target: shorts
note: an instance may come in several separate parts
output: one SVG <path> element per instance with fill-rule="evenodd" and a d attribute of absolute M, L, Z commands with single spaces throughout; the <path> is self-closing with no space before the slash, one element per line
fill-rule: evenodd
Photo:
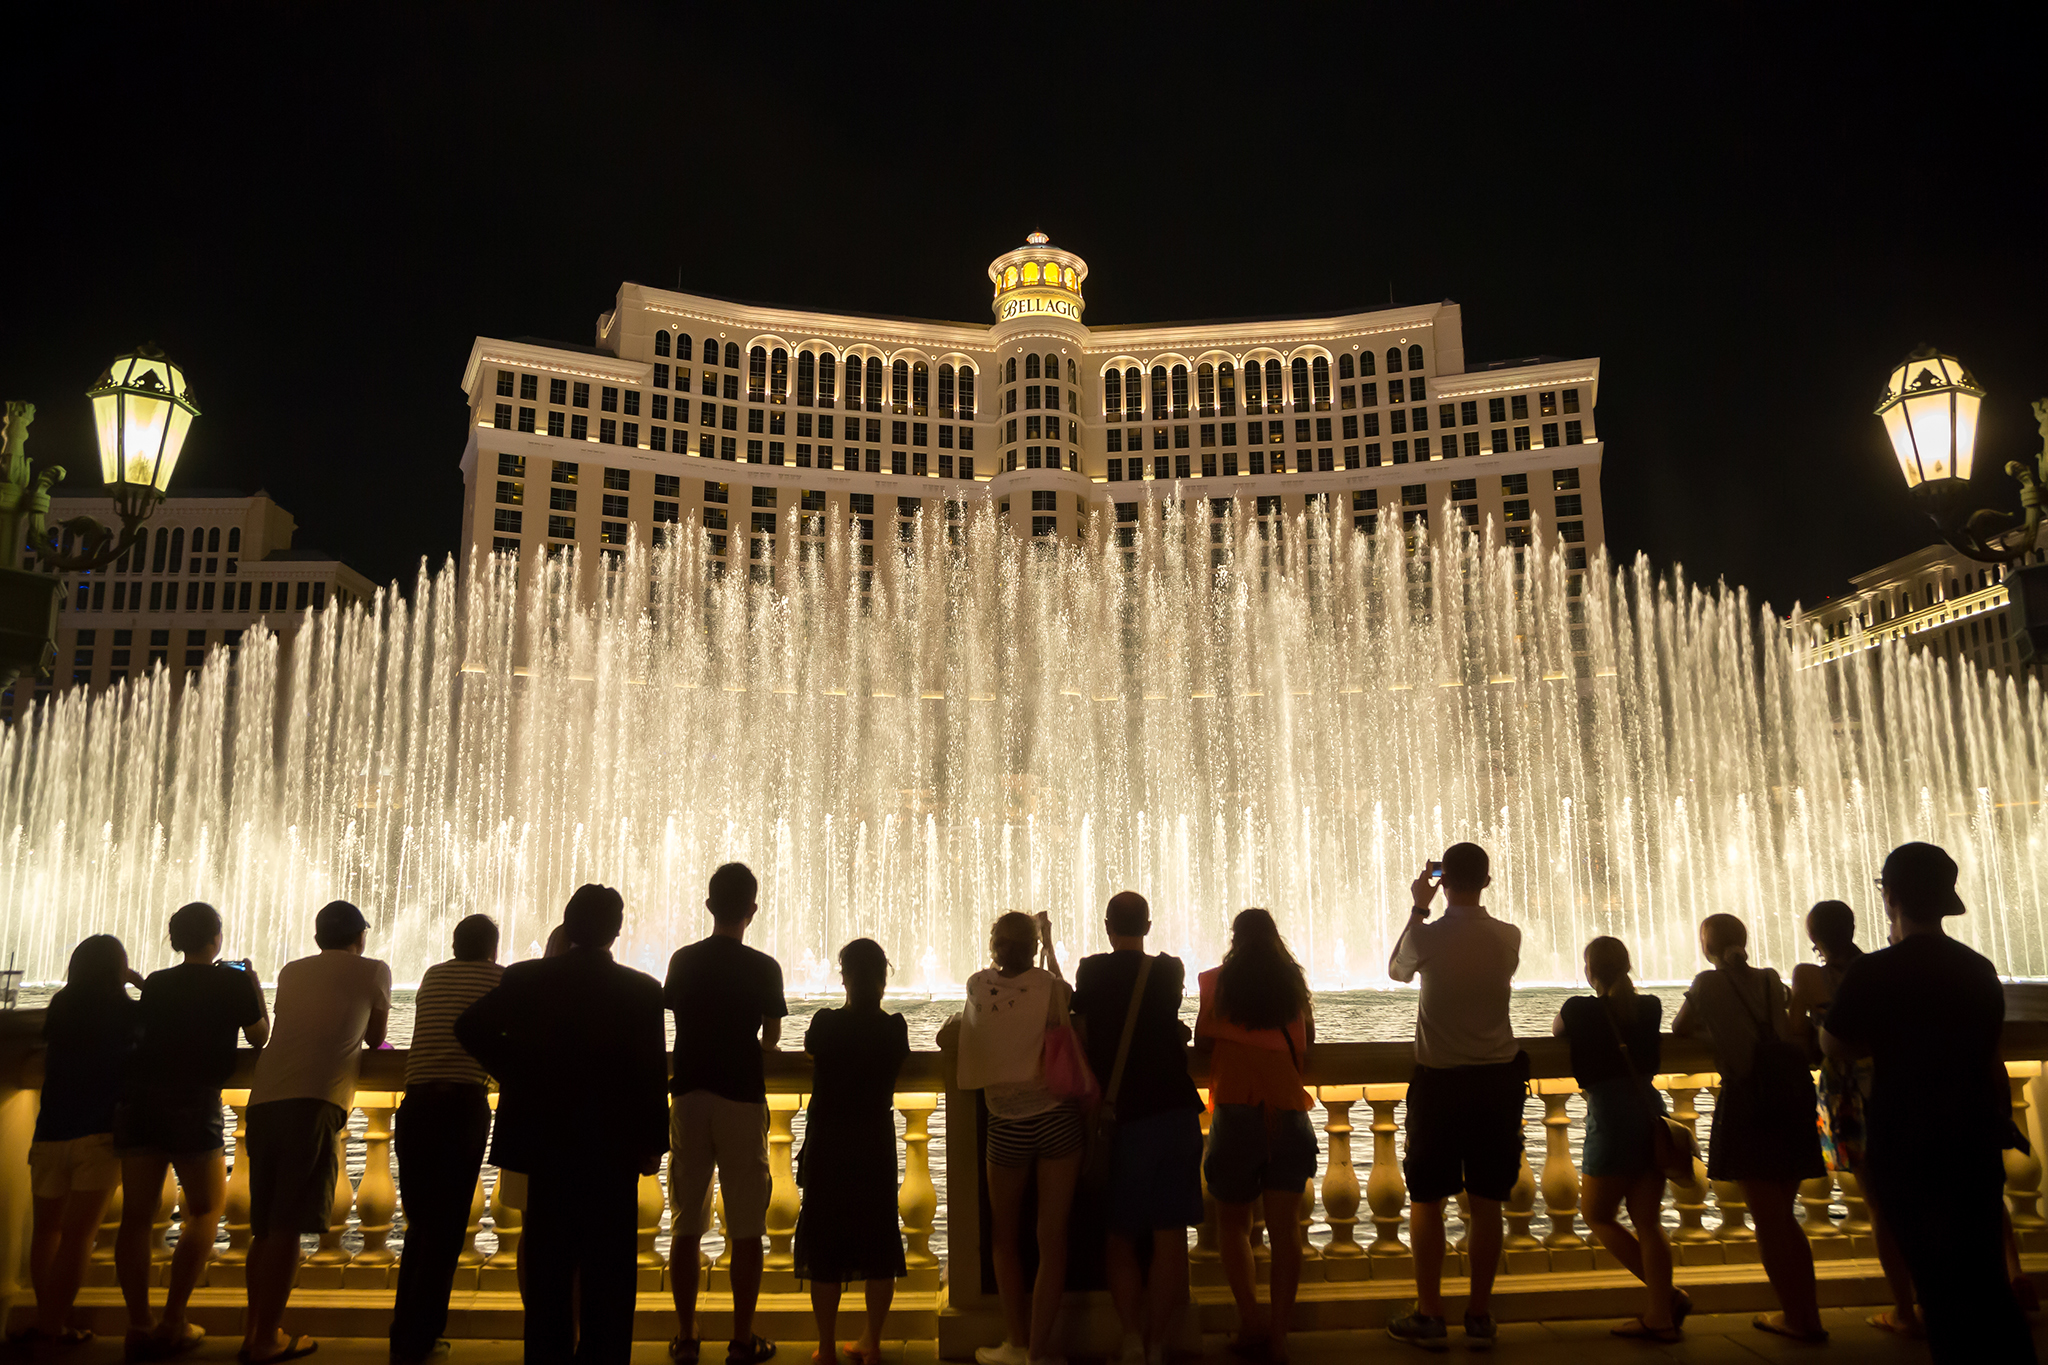
<path fill-rule="evenodd" d="M 245 1145 L 251 1176 L 251 1235 L 325 1234 L 329 1229 L 339 1165 L 337 1136 L 345 1127 L 347 1112 L 324 1099 L 298 1097 L 253 1104 L 247 1111 Z"/>
<path fill-rule="evenodd" d="M 1519 1178 L 1523 1151 L 1523 1112 L 1527 1076 L 1525 1056 L 1514 1061 L 1491 1065 L 1450 1068 L 1417 1067 L 1409 1087 L 1406 1104 L 1406 1151 L 1402 1166 L 1412 1203 L 1435 1203 L 1465 1191 L 1475 1197 L 1505 1202 Z"/>
<path fill-rule="evenodd" d="M 1198 1111 L 1188 1108 L 1121 1122 L 1117 1125 L 1108 1192 L 1108 1228 L 1136 1240 L 1159 1230 L 1192 1227 L 1205 1221 L 1201 1185 L 1203 1142 Z"/>
<path fill-rule="evenodd" d="M 1220 1104 L 1214 1110 L 1202 1169 L 1211 1193 L 1221 1203 L 1248 1204 L 1265 1192 L 1302 1192 L 1318 1171 L 1318 1144 L 1307 1113 L 1299 1110 L 1275 1110 L 1262 1105 Z"/>
<path fill-rule="evenodd" d="M 121 1154 L 173 1156 L 208 1153 L 224 1149 L 223 1105 L 219 1090 L 188 1094 L 142 1094 L 116 1107 L 114 1141 Z"/>
<path fill-rule="evenodd" d="M 95 1192 L 111 1190 L 120 1183 L 121 1166 L 111 1133 L 101 1133 L 71 1139 L 32 1142 L 29 1152 L 33 1196 L 39 1199 L 63 1198 L 75 1192 Z"/>
<path fill-rule="evenodd" d="M 714 1167 L 724 1200 L 726 1238 L 758 1239 L 765 1235 L 771 1183 L 767 1151 L 769 1119 L 767 1103 L 734 1101 L 700 1088 L 672 1097 L 670 1187 L 675 1235 L 687 1239 L 701 1237 L 708 1227 Z"/>
<path fill-rule="evenodd" d="M 1007 1118 L 991 1114 L 988 1123 L 986 1157 L 990 1165 L 1011 1168 L 1032 1166 L 1037 1160 L 1057 1160 L 1076 1155 L 1084 1145 L 1085 1135 L 1079 1109 L 1071 1104 L 1062 1104 L 1041 1113 L 1021 1118 Z"/>

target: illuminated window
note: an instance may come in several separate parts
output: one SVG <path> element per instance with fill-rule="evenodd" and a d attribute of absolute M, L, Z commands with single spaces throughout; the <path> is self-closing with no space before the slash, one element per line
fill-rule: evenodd
<path fill-rule="evenodd" d="M 1312 365 L 1314 404 L 1317 411 L 1328 411 L 1331 405 L 1330 398 L 1330 370 L 1328 358 L 1316 357 Z"/>
<path fill-rule="evenodd" d="M 1397 347 L 1391 347 L 1385 353 L 1387 373 L 1392 374 L 1400 373 L 1402 368 L 1401 350 Z"/>
<path fill-rule="evenodd" d="M 1247 413 L 1256 414 L 1263 412 L 1262 397 L 1262 371 L 1258 361 L 1250 361 L 1245 368 L 1245 409 Z"/>
<path fill-rule="evenodd" d="M 1171 376 L 1173 409 L 1172 414 L 1175 418 L 1184 418 L 1188 416 L 1188 372 L 1186 366 L 1177 364 L 1173 367 Z"/>
<path fill-rule="evenodd" d="M 896 359 L 891 368 L 891 389 L 890 398 L 892 411 L 899 414 L 906 412 L 909 400 L 909 363 L 903 359 Z"/>
<path fill-rule="evenodd" d="M 1003 277 L 1003 288 L 1007 289 L 1013 287 L 1018 283 L 1019 271 L 1017 267 L 1013 265 L 1005 270 Z"/>
<path fill-rule="evenodd" d="M 664 357 L 671 356 L 671 339 L 669 333 L 665 330 L 657 330 L 654 336 L 654 355 Z"/>
<path fill-rule="evenodd" d="M 817 398 L 819 407 L 832 407 L 836 399 L 836 372 L 837 366 L 835 357 L 828 352 L 818 356 L 817 385 Z M 828 432 L 821 431 L 819 435 L 828 435 Z"/>
<path fill-rule="evenodd" d="M 1107 420 L 1114 421 L 1119 419 L 1122 402 L 1122 390 L 1120 373 L 1112 368 L 1103 374 L 1103 395 L 1104 415 Z"/>
<path fill-rule="evenodd" d="M 1270 359 L 1265 362 L 1265 386 L 1268 412 L 1277 412 L 1281 410 L 1283 399 L 1283 371 L 1281 362 L 1277 359 Z"/>
<path fill-rule="evenodd" d="M 740 366 L 740 352 L 736 342 L 726 342 L 724 350 L 724 367 L 733 370 L 738 370 Z"/>
<path fill-rule="evenodd" d="M 1021 281 L 1026 284 L 1033 284 L 1039 281 L 1041 272 L 1039 264 L 1034 261 L 1027 261 L 1022 266 L 1020 272 Z"/>
<path fill-rule="evenodd" d="M 1057 380 L 1060 375 L 1060 368 L 1059 357 L 1052 353 L 1047 353 L 1044 358 L 1044 364 L 1043 377 L 1050 380 Z"/>
<path fill-rule="evenodd" d="M 1581 487 L 1578 468 L 1574 467 L 1553 470 L 1553 491 L 1575 490 Z"/>
<path fill-rule="evenodd" d="M 1423 349 L 1418 343 L 1408 346 L 1407 353 L 1407 360 L 1408 368 L 1412 371 L 1421 371 L 1424 367 L 1424 354 Z"/>
<path fill-rule="evenodd" d="M 770 401 L 776 405 L 787 403 L 788 379 L 788 356 L 785 350 L 776 348 L 770 358 Z"/>
<path fill-rule="evenodd" d="M 866 374 L 863 387 L 867 412 L 878 413 L 882 411 L 882 390 L 883 376 L 882 361 L 878 358 L 870 358 L 866 368 Z"/>
<path fill-rule="evenodd" d="M 800 352 L 797 361 L 797 381 L 796 402 L 798 406 L 808 407 L 813 405 L 816 385 L 816 357 L 811 351 Z"/>
<path fill-rule="evenodd" d="M 767 377 L 767 351 L 762 347 L 756 346 L 751 349 L 749 357 L 748 397 L 750 402 L 764 402 Z"/>
<path fill-rule="evenodd" d="M 1124 371 L 1125 420 L 1130 423 L 1142 420 L 1142 410 L 1143 396 L 1141 371 L 1135 367 L 1130 367 Z"/>
<path fill-rule="evenodd" d="M 1236 373 L 1232 362 L 1225 361 L 1220 365 L 1218 373 L 1220 415 L 1226 417 L 1235 416 L 1237 411 L 1236 400 Z"/>
<path fill-rule="evenodd" d="M 1036 379 L 1041 377 L 1040 370 L 1040 357 L 1034 353 L 1024 356 L 1023 376 L 1027 379 Z"/>
<path fill-rule="evenodd" d="M 970 367 L 962 366 L 958 373 L 958 392 L 957 415 L 961 420 L 971 420 L 975 414 L 975 396 L 974 387 L 975 373 Z M 972 449 L 972 431 L 962 430 L 961 448 Z"/>
<path fill-rule="evenodd" d="M 912 416 L 929 416 L 929 371 L 925 361 L 917 361 L 912 368 L 911 377 L 911 392 Z"/>
<path fill-rule="evenodd" d="M 1291 362 L 1294 411 L 1308 411 L 1312 405 L 1309 376 L 1309 366 L 1306 358 L 1297 357 Z"/>

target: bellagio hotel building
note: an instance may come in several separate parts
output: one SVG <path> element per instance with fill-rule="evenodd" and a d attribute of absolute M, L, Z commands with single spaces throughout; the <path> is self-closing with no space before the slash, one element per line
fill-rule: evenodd
<path fill-rule="evenodd" d="M 463 376 L 472 419 L 463 459 L 465 540 L 474 548 L 529 555 L 574 547 L 591 573 L 634 539 L 654 543 L 694 517 L 713 571 L 772 581 L 778 537 L 812 538 L 850 522 L 861 541 L 908 539 L 916 515 L 959 520 L 989 499 L 1011 535 L 1076 542 L 1095 511 L 1123 540 L 1168 497 L 1206 516 L 1318 516 L 1368 535 L 1422 529 L 1445 509 L 1468 525 L 1492 519 L 1511 545 L 1554 535 L 1575 569 L 1602 539 L 1596 359 L 1538 358 L 1468 365 L 1458 304 L 1449 302 L 1271 319 L 1093 324 L 1084 321 L 1087 263 L 1036 234 L 990 264 L 992 322 L 961 323 L 768 307 L 625 283 L 590 346 L 478 337 Z M 888 564 L 863 544 L 858 562 Z"/>

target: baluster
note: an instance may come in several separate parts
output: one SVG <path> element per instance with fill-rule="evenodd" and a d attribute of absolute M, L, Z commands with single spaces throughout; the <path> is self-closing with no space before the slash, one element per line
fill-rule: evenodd
<path fill-rule="evenodd" d="M 115 1266 L 115 1250 L 124 1202 L 123 1186 L 117 1182 L 90 1256 L 85 1283 L 91 1285 L 111 1285 L 119 1283 Z M 22 1287 L 25 1291 L 29 1287 L 25 1281 Z"/>
<path fill-rule="evenodd" d="M 1876 1255 L 1867 1203 L 1864 1198 L 1859 1179 L 1853 1171 L 1845 1169 L 1837 1172 L 1837 1180 L 1841 1189 L 1846 1215 L 1839 1225 L 1843 1233 L 1850 1238 L 1854 1256 L 1861 1258 L 1872 1257 Z"/>
<path fill-rule="evenodd" d="M 1721 1245 L 1702 1223 L 1706 1209 L 1707 1185 L 1704 1163 L 1695 1158 L 1691 1180 L 1687 1182 L 1669 1181 L 1674 1206 L 1681 1226 L 1671 1235 L 1675 1263 L 1679 1265 L 1721 1263 L 1726 1259 Z M 1685 1125 L 1697 1139 L 1699 1116 L 1694 1100 L 1708 1077 L 1696 1075 L 1674 1075 L 1667 1088 L 1671 1099 L 1671 1117 Z"/>
<path fill-rule="evenodd" d="M 2048 1220 L 2040 1211 L 2043 1164 L 2038 1147 L 2032 1153 L 2023 1153 L 2015 1148 L 2004 1151 L 2007 1180 L 2006 1190 L 2015 1240 L 2022 1251 L 2032 1251 L 2048 1229 Z M 2009 1081 L 2012 1095 L 2012 1119 L 2021 1134 L 2029 1133 L 2027 1086 L 2043 1069 L 2040 1062 L 2008 1062 Z"/>
<path fill-rule="evenodd" d="M 241 1287 L 247 1283 L 244 1270 L 250 1239 L 251 1180 L 246 1154 L 247 1091 L 224 1092 L 223 1098 L 233 1115 L 232 1129 L 233 1161 L 228 1173 L 223 1219 L 228 1241 L 227 1248 L 218 1252 L 203 1281 L 209 1287 Z"/>
<path fill-rule="evenodd" d="M 347 1172 L 346 1155 L 349 1135 L 346 1119 L 334 1138 L 337 1176 L 327 1232 L 321 1235 L 316 1250 L 301 1264 L 296 1282 L 299 1288 L 340 1288 L 342 1281 L 342 1271 L 350 1257 L 341 1242 L 354 1201 L 354 1190 Z"/>
<path fill-rule="evenodd" d="M 1334 1281 L 1361 1280 L 1371 1274 L 1364 1248 L 1355 1239 L 1362 1192 L 1353 1162 L 1351 1108 L 1364 1097 L 1360 1086 L 1323 1087 L 1318 1090 L 1326 1112 L 1327 1158 L 1321 1192 L 1325 1215 L 1332 1237 L 1324 1252 L 1324 1278 Z"/>
<path fill-rule="evenodd" d="M 150 1253 L 151 1269 L 150 1281 L 153 1285 L 162 1283 L 173 1252 L 168 1240 L 170 1227 L 181 1199 L 181 1190 L 177 1182 L 175 1169 L 167 1166 L 159 1198 L 157 1211 L 151 1225 Z"/>
<path fill-rule="evenodd" d="M 1395 1117 L 1396 1106 L 1406 1094 L 1405 1084 L 1365 1086 L 1365 1096 L 1372 1109 L 1373 1160 L 1366 1182 L 1366 1199 L 1375 1227 L 1375 1240 L 1368 1249 L 1374 1279 L 1412 1277 L 1413 1263 L 1411 1252 L 1399 1236 L 1407 1199 L 1405 1181 L 1399 1165 L 1395 1139 L 1398 1129 Z"/>
<path fill-rule="evenodd" d="M 1302 1256 L 1301 1280 L 1307 1282 L 1322 1277 L 1322 1253 L 1311 1241 L 1311 1231 L 1314 1219 L 1316 1187 L 1315 1179 L 1312 1175 L 1306 1182 L 1303 1190 L 1296 1232 Z"/>
<path fill-rule="evenodd" d="M 938 1207 L 938 1194 L 930 1172 L 928 1121 L 939 1100 L 938 1094 L 903 1094 L 895 1097 L 896 1106 L 904 1116 L 905 1175 L 899 1191 L 898 1208 L 905 1241 L 905 1257 L 909 1289 L 937 1289 L 940 1263 L 929 1247 Z"/>
<path fill-rule="evenodd" d="M 463 1245 L 458 1257 L 454 1286 L 457 1293 L 481 1288 L 481 1274 L 487 1258 L 479 1244 L 483 1229 L 483 1222 L 487 1208 L 487 1193 L 480 1170 L 466 1219 Z"/>
<path fill-rule="evenodd" d="M 1518 1177 L 1503 1212 L 1505 1226 L 1503 1256 L 1504 1270 L 1509 1273 L 1542 1273 L 1550 1267 L 1548 1254 L 1531 1229 L 1538 1184 L 1530 1164 L 1525 1140 L 1521 1154 Z M 1525 1131 L 1527 1119 L 1525 1111 L 1522 1122 Z"/>
<path fill-rule="evenodd" d="M 392 1136 L 393 1096 L 387 1092 L 359 1095 L 366 1121 L 364 1139 L 365 1165 L 355 1201 L 363 1246 L 343 1270 L 342 1285 L 348 1288 L 383 1288 L 393 1283 L 392 1269 L 398 1259 L 388 1243 L 398 1205 L 398 1194 L 392 1171 Z"/>
<path fill-rule="evenodd" d="M 1461 1188 L 1452 1200 L 1457 1209 L 1459 1232 L 1455 1239 L 1448 1238 L 1448 1215 L 1446 1219 L 1447 1243 L 1447 1273 L 1454 1276 L 1471 1275 L 1470 1244 L 1472 1218 L 1469 1191 Z"/>
<path fill-rule="evenodd" d="M 1220 1228 L 1217 1204 L 1203 1174 L 1201 1181 L 1204 1212 L 1204 1220 L 1197 1230 L 1196 1244 L 1190 1253 L 1190 1279 L 1193 1284 L 1219 1284 L 1224 1282 L 1218 1247 Z M 1208 1091 L 1200 1091 L 1203 1105 L 1199 1120 L 1204 1137 L 1205 1152 L 1212 1115 L 1208 1107 Z"/>
<path fill-rule="evenodd" d="M 521 1173 L 500 1168 L 492 1186 L 489 1202 L 492 1227 L 497 1243 L 496 1249 L 479 1273 L 478 1288 L 493 1292 L 514 1292 L 518 1291 L 517 1270 L 518 1249 L 523 1232 L 523 1206 L 526 1195 L 526 1177 Z"/>
<path fill-rule="evenodd" d="M 794 1175 L 792 1155 L 793 1142 L 792 1121 L 804 1098 L 801 1094 L 770 1094 L 767 1099 L 769 1111 L 768 1151 L 771 1174 L 771 1195 L 766 1216 L 767 1249 L 763 1260 L 767 1278 L 786 1291 L 794 1291 L 792 1242 L 801 1202 Z"/>
<path fill-rule="evenodd" d="M 721 1241 L 721 1251 L 715 1258 L 703 1257 L 707 1275 L 706 1287 L 717 1292 L 730 1292 L 729 1273 L 732 1255 L 731 1239 L 727 1233 L 725 1198 L 722 1182 L 714 1179 L 712 1193 L 711 1224 Z"/>
<path fill-rule="evenodd" d="M 1848 1258 L 1852 1253 L 1849 1239 L 1830 1217 L 1834 1186 L 1831 1174 L 1803 1181 L 1799 1186 L 1798 1201 L 1803 1211 L 1803 1225 L 1814 1257 L 1819 1260 Z"/>
<path fill-rule="evenodd" d="M 665 1183 L 658 1173 L 640 1176 L 637 1185 L 637 1277 L 637 1286 L 640 1292 L 657 1292 L 663 1287 L 664 1263 L 656 1246 L 665 1205 Z"/>
<path fill-rule="evenodd" d="M 1543 1079 L 1533 1083 L 1545 1107 L 1546 1154 L 1540 1187 L 1552 1229 L 1542 1241 L 1550 1255 L 1550 1266 L 1553 1271 L 1592 1269 L 1593 1257 L 1587 1241 L 1573 1229 L 1579 1203 L 1580 1181 L 1569 1151 L 1569 1100 L 1576 1091 L 1575 1083 L 1567 1079 Z"/>

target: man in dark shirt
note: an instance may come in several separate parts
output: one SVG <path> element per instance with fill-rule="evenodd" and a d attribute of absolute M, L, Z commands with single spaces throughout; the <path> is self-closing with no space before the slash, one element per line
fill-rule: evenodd
<path fill-rule="evenodd" d="M 1187 1069 L 1188 1031 L 1178 1016 L 1185 984 L 1181 960 L 1162 954 L 1152 958 L 1124 1067 L 1113 1097 L 1109 1094 L 1119 1047 L 1145 955 L 1144 940 L 1151 926 L 1146 898 L 1126 890 L 1109 899 L 1104 924 L 1112 952 L 1085 957 L 1079 965 L 1071 1010 L 1083 1034 L 1090 1064 L 1115 1109 L 1117 1127 L 1107 1194 L 1109 1235 L 1106 1262 L 1113 1297 L 1123 1328 L 1123 1359 L 1133 1365 L 1141 1359 L 1163 1360 L 1175 1341 L 1177 1317 L 1187 1288 L 1187 1227 L 1202 1223 L 1200 1096 Z M 1140 1258 L 1139 1243 L 1151 1243 L 1149 1287 Z"/>
<path fill-rule="evenodd" d="M 2033 1361 L 2031 1335 L 2006 1278 L 2003 1254 L 2003 1139 L 2009 1127 L 2009 1094 L 1998 1050 L 2005 1003 L 1996 971 L 1986 959 L 1943 933 L 1942 918 L 1965 912 L 1956 890 L 1957 867 L 1944 851 L 1930 844 L 1911 842 L 1888 855 L 1881 880 L 1893 946 L 1861 957 L 1850 967 L 1826 1015 L 1822 1049 L 1837 1060 L 1873 1059 L 1872 1089 L 1866 1121 L 1868 1187 L 1876 1212 L 1894 1229 L 1914 1276 L 1932 1355 L 1937 1360 Z"/>
<path fill-rule="evenodd" d="M 770 1181 L 767 1151 L 768 1117 L 762 1054 L 776 1050 L 786 1009 L 780 968 L 774 959 L 744 945 L 744 935 L 756 912 L 757 880 L 745 865 L 730 862 L 712 873 L 706 904 L 714 923 L 712 935 L 673 954 L 664 989 L 664 1003 L 675 1015 L 675 1043 L 672 1077 L 670 1188 L 674 1214 L 672 1264 L 694 1267 L 706 1221 L 714 1166 L 724 1198 L 733 1303 L 733 1336 L 725 1356 L 730 1365 L 757 1365 L 773 1356 L 776 1347 L 752 1332 L 761 1278 Z M 696 1362 L 700 1349 L 695 1313 L 700 1276 L 671 1275 L 680 1331 L 669 1352 L 679 1362 Z"/>

